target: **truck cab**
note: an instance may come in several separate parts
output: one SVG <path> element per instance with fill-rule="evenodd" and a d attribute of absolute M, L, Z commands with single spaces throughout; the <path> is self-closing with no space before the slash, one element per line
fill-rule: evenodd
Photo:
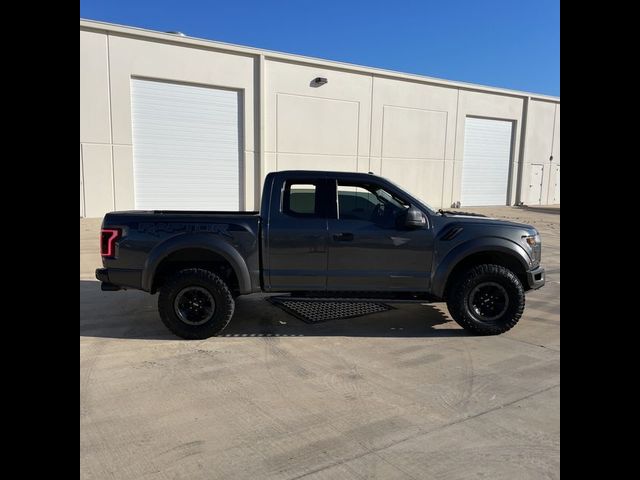
<path fill-rule="evenodd" d="M 266 291 L 317 291 L 428 292 L 430 288 L 434 233 L 429 217 L 435 213 L 380 177 L 367 174 L 301 172 L 270 173 L 265 182 L 265 188 L 271 187 L 263 202 L 262 211 L 268 213 L 263 219 L 263 275 Z"/>

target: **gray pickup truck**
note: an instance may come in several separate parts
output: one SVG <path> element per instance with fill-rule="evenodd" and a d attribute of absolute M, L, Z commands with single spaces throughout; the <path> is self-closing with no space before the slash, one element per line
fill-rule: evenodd
<path fill-rule="evenodd" d="M 203 339 L 220 333 L 232 319 L 236 296 L 260 292 L 281 292 L 318 297 L 397 299 L 421 301 L 445 301 L 452 318 L 467 330 L 484 335 L 500 334 L 514 327 L 524 311 L 525 291 L 545 285 L 544 270 L 540 264 L 541 246 L 539 234 L 532 226 L 483 217 L 435 210 L 388 180 L 373 174 L 311 171 L 280 171 L 266 175 L 260 212 L 130 211 L 108 213 L 103 220 L 100 243 L 103 267 L 95 271 L 103 290 L 136 289 L 159 294 L 158 307 L 162 321 L 174 334 L 187 339 Z"/>

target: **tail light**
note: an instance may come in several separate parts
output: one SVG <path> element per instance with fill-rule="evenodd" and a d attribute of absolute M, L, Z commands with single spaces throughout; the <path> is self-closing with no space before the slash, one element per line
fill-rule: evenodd
<path fill-rule="evenodd" d="M 102 257 L 111 257 L 115 256 L 115 243 L 117 239 L 121 237 L 121 229 L 102 229 L 101 232 L 100 249 Z"/>

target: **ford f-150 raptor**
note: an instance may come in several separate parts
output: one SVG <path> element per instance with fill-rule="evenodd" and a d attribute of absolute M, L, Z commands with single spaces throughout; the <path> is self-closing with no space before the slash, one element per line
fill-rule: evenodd
<path fill-rule="evenodd" d="M 541 288 L 545 281 L 539 233 L 532 226 L 478 216 L 436 211 L 389 180 L 372 174 L 311 171 L 280 171 L 266 175 L 260 212 L 132 211 L 109 212 L 103 219 L 100 244 L 103 266 L 95 271 L 103 290 L 136 289 L 159 294 L 158 307 L 162 322 L 178 336 L 188 339 L 203 339 L 221 333 L 233 316 L 236 296 L 260 292 L 285 292 L 316 297 L 409 299 L 424 301 L 445 301 L 452 318 L 468 331 L 483 335 L 500 334 L 512 328 L 523 315 L 526 290 Z"/>

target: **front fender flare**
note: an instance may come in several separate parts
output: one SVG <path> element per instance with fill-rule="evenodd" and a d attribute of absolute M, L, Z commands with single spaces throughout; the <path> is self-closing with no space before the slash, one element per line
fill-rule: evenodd
<path fill-rule="evenodd" d="M 141 285 L 144 291 L 151 291 L 155 274 L 160 263 L 170 255 L 178 251 L 191 248 L 208 250 L 222 256 L 232 267 L 238 280 L 240 293 L 250 293 L 252 289 L 249 271 L 245 261 L 241 254 L 228 242 L 218 237 L 205 233 L 182 233 L 169 238 L 155 246 L 149 253 L 145 262 Z"/>
<path fill-rule="evenodd" d="M 512 241 L 501 237 L 481 237 L 462 243 L 451 250 L 445 256 L 439 263 L 432 276 L 432 294 L 439 298 L 443 298 L 445 287 L 451 273 L 458 264 L 466 258 L 473 254 L 487 252 L 497 252 L 507 254 L 519 261 L 526 272 L 530 267 L 530 260 L 529 256 L 523 247 Z"/>

